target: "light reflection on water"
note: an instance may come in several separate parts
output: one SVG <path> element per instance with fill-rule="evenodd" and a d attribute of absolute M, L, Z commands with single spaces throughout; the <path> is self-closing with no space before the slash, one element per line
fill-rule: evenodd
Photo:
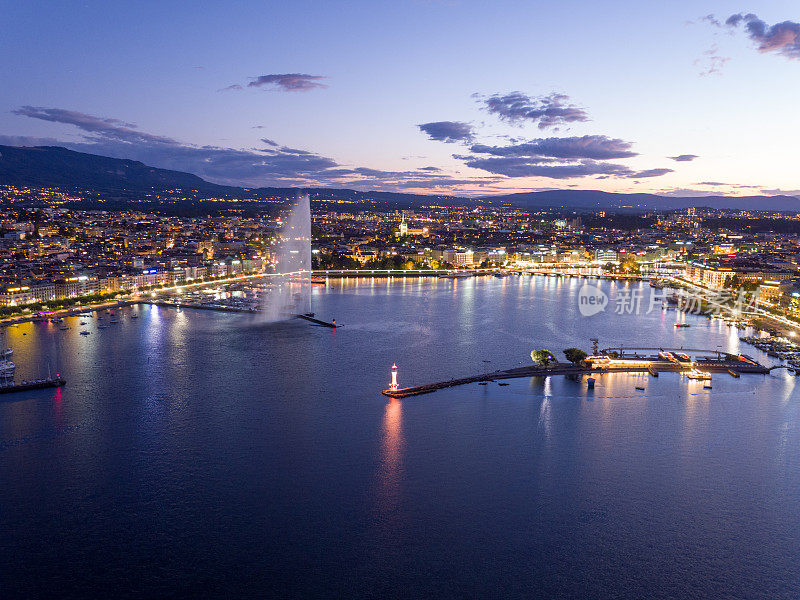
<path fill-rule="evenodd" d="M 433 589 L 458 597 L 517 596 L 534 589 L 549 597 L 791 597 L 800 584 L 800 404 L 795 379 L 784 371 L 735 378 L 715 374 L 712 391 L 677 374 L 604 374 L 589 391 L 584 378 L 542 377 L 460 387 L 394 402 L 380 395 L 395 361 L 404 386 L 528 363 L 531 349 L 591 348 L 589 338 L 600 337 L 600 345 L 703 347 L 744 353 L 771 363 L 762 353 L 739 342 L 740 332 L 719 321 L 687 316 L 691 328 L 676 329 L 677 312 L 663 309 L 635 317 L 608 312 L 584 319 L 577 312 L 578 280 L 536 277 L 485 277 L 467 280 L 358 278 L 335 280 L 313 290 L 313 311 L 345 326 L 336 331 L 297 323 L 266 325 L 253 315 L 142 306 L 139 320 L 123 309 L 119 323 L 99 330 L 97 318 L 64 332 L 48 324 L 24 324 L 3 333 L 23 379 L 50 364 L 69 380 L 64 389 L 24 394 L 0 403 L 1 563 L 5 587 L 30 598 L 58 588 L 67 597 L 112 595 L 106 572 L 115 572 L 115 583 L 146 596 L 182 595 L 203 572 L 202 593 L 235 596 L 254 589 L 275 595 L 340 597 L 418 595 Z M 594 281 L 606 293 L 643 284 Z"/>

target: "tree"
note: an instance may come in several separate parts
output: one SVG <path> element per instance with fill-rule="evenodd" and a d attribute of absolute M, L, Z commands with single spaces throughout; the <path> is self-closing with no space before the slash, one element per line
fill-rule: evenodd
<path fill-rule="evenodd" d="M 578 364 L 582 362 L 587 356 L 586 352 L 580 349 L 576 348 L 569 348 L 562 351 L 568 361 L 574 364 Z"/>
<path fill-rule="evenodd" d="M 535 350 L 531 351 L 531 357 L 534 362 L 542 365 L 546 367 L 550 364 L 557 362 L 556 358 L 553 353 L 546 349 L 539 350 Z"/>
<path fill-rule="evenodd" d="M 636 260 L 633 256 L 627 255 L 621 260 L 621 268 L 623 272 L 628 273 L 638 273 L 640 269 L 638 264 Z"/>

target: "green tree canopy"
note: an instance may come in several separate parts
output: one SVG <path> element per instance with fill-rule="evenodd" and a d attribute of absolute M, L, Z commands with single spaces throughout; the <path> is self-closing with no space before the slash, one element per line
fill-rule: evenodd
<path fill-rule="evenodd" d="M 544 366 L 548 366 L 549 364 L 557 362 L 556 358 L 550 350 L 544 349 L 539 350 L 535 350 L 531 351 L 531 358 L 535 363 L 540 364 Z"/>
<path fill-rule="evenodd" d="M 586 352 L 578 348 L 568 348 L 562 351 L 568 361 L 574 364 L 578 364 L 582 362 L 587 356 Z"/>

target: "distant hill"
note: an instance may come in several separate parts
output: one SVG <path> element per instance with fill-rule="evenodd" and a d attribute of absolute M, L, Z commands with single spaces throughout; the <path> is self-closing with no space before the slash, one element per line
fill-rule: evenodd
<path fill-rule="evenodd" d="M 0 145 L 0 183 L 14 185 L 38 187 L 58 187 L 88 189 L 100 191 L 114 191 L 124 189 L 141 192 L 179 188 L 211 191 L 223 187 L 208 182 L 197 176 L 188 173 L 150 167 L 138 161 L 119 159 L 72 151 L 61 147 L 16 147 Z"/>
<path fill-rule="evenodd" d="M 152 167 L 138 161 L 113 158 L 78 152 L 55 146 L 19 147 L 0 145 L 0 184 L 33 187 L 58 187 L 63 189 L 95 192 L 122 202 L 128 199 L 142 200 L 145 194 L 156 192 L 163 194 L 171 190 L 182 190 L 197 203 L 205 198 L 258 199 L 293 198 L 302 192 L 308 192 L 313 200 L 345 201 L 366 207 L 384 203 L 386 208 L 415 208 L 431 204 L 468 205 L 477 203 L 510 205 L 528 209 L 551 208 L 582 211 L 601 209 L 622 212 L 639 212 L 656 209 L 671 210 L 689 207 L 701 207 L 751 210 L 800 211 L 800 199 L 789 196 L 761 196 L 739 197 L 714 196 L 696 197 L 669 197 L 650 194 L 623 194 L 589 190 L 560 190 L 468 198 L 453 196 L 367 191 L 332 188 L 284 188 L 268 187 L 253 189 L 215 184 L 189 173 Z"/>
<path fill-rule="evenodd" d="M 741 197 L 719 196 L 687 197 L 673 197 L 650 194 L 629 194 L 613 193 L 594 190 L 555 190 L 549 191 L 510 194 L 499 196 L 483 197 L 496 203 L 503 202 L 523 208 L 533 209 L 540 208 L 560 208 L 576 210 L 613 210 L 637 212 L 652 210 L 674 210 L 691 207 L 703 207 L 719 209 L 785 211 L 800 211 L 800 199 L 793 196 L 745 196 Z"/>

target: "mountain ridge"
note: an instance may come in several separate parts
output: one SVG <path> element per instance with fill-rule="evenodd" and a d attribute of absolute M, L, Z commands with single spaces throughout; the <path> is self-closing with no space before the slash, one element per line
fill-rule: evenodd
<path fill-rule="evenodd" d="M 144 197 L 148 194 L 178 190 L 192 191 L 196 199 L 223 197 L 238 199 L 294 198 L 298 193 L 309 192 L 314 200 L 345 200 L 356 203 L 381 201 L 398 208 L 413 208 L 434 202 L 460 205 L 481 203 L 504 204 L 527 209 L 604 210 L 628 212 L 641 212 L 653 210 L 673 210 L 691 207 L 743 210 L 800 211 L 800 199 L 793 196 L 753 196 L 741 197 L 713 195 L 696 197 L 674 197 L 643 193 L 629 194 L 588 190 L 557 190 L 517 193 L 470 198 L 443 194 L 416 194 L 400 192 L 363 191 L 347 188 L 313 188 L 271 187 L 249 188 L 212 183 L 194 174 L 150 166 L 135 160 L 114 158 L 70 150 L 59 146 L 38 146 L 32 147 L 0 145 L 0 184 L 30 187 L 52 187 L 117 195 L 123 197 Z"/>

